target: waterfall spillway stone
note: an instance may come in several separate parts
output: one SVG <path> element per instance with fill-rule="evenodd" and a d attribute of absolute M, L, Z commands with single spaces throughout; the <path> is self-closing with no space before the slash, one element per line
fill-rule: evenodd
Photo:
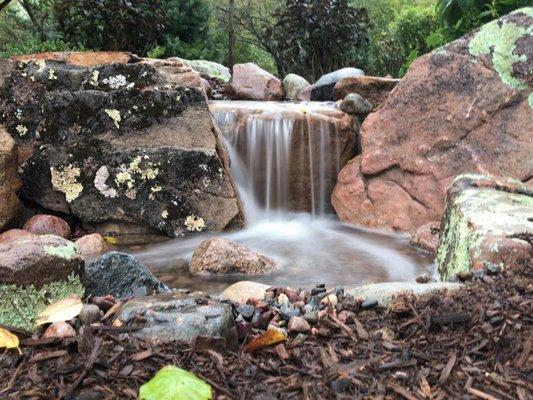
<path fill-rule="evenodd" d="M 233 165 L 232 169 L 235 180 L 240 189 L 248 216 L 252 220 L 259 212 L 270 216 L 278 216 L 288 211 L 304 211 L 316 216 L 331 213 L 330 197 L 338 173 L 356 151 L 357 121 L 340 111 L 331 103 L 298 103 L 231 101 L 214 101 L 209 104 L 215 120 L 227 141 Z"/>

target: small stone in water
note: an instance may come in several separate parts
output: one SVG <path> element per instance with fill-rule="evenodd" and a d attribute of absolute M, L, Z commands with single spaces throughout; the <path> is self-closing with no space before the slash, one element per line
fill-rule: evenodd
<path fill-rule="evenodd" d="M 361 305 L 361 308 L 364 309 L 369 309 L 377 306 L 378 305 L 378 301 L 376 299 L 368 298 L 366 299 L 365 299 Z"/>
<path fill-rule="evenodd" d="M 301 317 L 295 316 L 290 319 L 288 324 L 288 328 L 289 332 L 304 333 L 306 333 L 310 331 L 311 327 L 309 323 L 303 318 Z"/>
<path fill-rule="evenodd" d="M 430 278 L 429 274 L 425 273 L 420 274 L 422 275 L 417 276 L 416 281 L 417 283 L 421 283 L 421 284 L 429 282 L 431 278 Z"/>
<path fill-rule="evenodd" d="M 62 339 L 76 336 L 76 332 L 72 326 L 65 322 L 59 321 L 60 322 L 55 322 L 50 325 L 46 330 L 43 335 L 44 338 L 58 338 Z"/>
<path fill-rule="evenodd" d="M 93 304 L 84 304 L 80 312 L 79 318 L 83 325 L 89 325 L 100 321 L 103 316 L 103 313 L 97 305 Z"/>
<path fill-rule="evenodd" d="M 245 320 L 249 321 L 253 317 L 255 310 L 254 306 L 250 305 L 244 305 L 237 308 L 237 312 L 242 315 Z"/>

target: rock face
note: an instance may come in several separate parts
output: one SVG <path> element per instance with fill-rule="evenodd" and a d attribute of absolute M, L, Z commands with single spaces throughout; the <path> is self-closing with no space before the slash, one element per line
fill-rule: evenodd
<path fill-rule="evenodd" d="M 442 222 L 442 229 L 437 256 L 437 264 L 442 277 L 446 279 L 452 278 L 459 272 L 477 271 L 485 269 L 497 269 L 510 268 L 520 264 L 533 266 L 533 191 L 521 182 L 507 178 L 499 178 L 477 175 L 460 175 L 447 192 L 446 207 Z"/>
<path fill-rule="evenodd" d="M 23 229 L 31 233 L 39 235 L 52 235 L 59 236 L 66 239 L 70 238 L 71 234 L 71 230 L 69 224 L 61 218 L 51 215 L 38 214 L 32 217 L 24 224 Z"/>
<path fill-rule="evenodd" d="M 433 221 L 424 225 L 419 228 L 411 235 L 410 242 L 412 245 L 420 248 L 430 253 L 436 253 L 438 245 L 440 228 L 440 222 Z"/>
<path fill-rule="evenodd" d="M 379 110 L 369 115 L 361 127 L 361 139 L 362 153 L 349 163 L 340 174 L 332 198 L 333 205 L 341 220 L 365 226 L 411 231 L 428 222 L 441 219 L 446 189 L 455 177 L 462 173 L 489 173 L 507 176 L 523 181 L 530 180 L 533 175 L 531 122 L 533 115 L 531 88 L 533 64 L 532 8 L 527 8 L 513 12 L 446 46 L 416 60 L 407 73 Z"/>
<path fill-rule="evenodd" d="M 358 77 L 344 78 L 336 83 L 333 90 L 333 101 L 341 100 L 351 93 L 357 93 L 369 101 L 375 109 L 379 108 L 386 100 L 391 92 L 401 80 L 397 79 L 368 76 L 360 76 Z"/>
<path fill-rule="evenodd" d="M 59 281 L 65 281 L 72 274 L 82 277 L 84 262 L 82 258 L 77 252 L 74 244 L 60 237 L 48 235 L 29 238 L 22 238 L 16 241 L 0 244 L 0 284 L 14 284 L 18 286 L 33 285 L 38 288 L 48 283 Z"/>
<path fill-rule="evenodd" d="M 19 215 L 21 208 L 21 204 L 16 194 L 19 189 L 21 184 L 17 168 L 17 158 L 18 156 L 17 145 L 4 128 L 0 124 L 0 215 L 0 232 L 14 220 Z"/>
<path fill-rule="evenodd" d="M 244 64 L 236 64 L 233 68 L 233 76 L 226 89 L 232 99 L 239 100 L 254 100 L 263 101 L 282 100 L 285 95 L 283 86 L 281 81 L 273 75 L 253 63 L 246 63 Z"/>
<path fill-rule="evenodd" d="M 273 270 L 276 265 L 274 261 L 248 248 L 230 240 L 219 238 L 212 238 L 202 242 L 193 255 L 189 267 L 190 272 L 195 275 L 202 274 L 219 274 L 236 273 L 257 275 Z"/>
<path fill-rule="evenodd" d="M 283 80 L 283 85 L 286 92 L 287 98 L 294 101 L 299 100 L 300 94 L 303 90 L 310 86 L 309 82 L 304 78 L 298 75 L 294 74 L 288 74 Z"/>
<path fill-rule="evenodd" d="M 234 350 L 238 348 L 236 329 L 230 305 L 221 303 L 204 297 L 174 293 L 172 294 L 132 299 L 123 305 L 117 316 L 121 322 L 127 323 L 133 320 L 136 315 L 146 318 L 146 325 L 142 330 L 135 332 L 136 336 L 149 340 L 153 340 L 164 343 L 177 340 L 192 343 L 197 336 L 219 337 L 225 339 L 227 347 Z"/>
<path fill-rule="evenodd" d="M 336 84 L 339 81 L 346 78 L 363 76 L 365 74 L 362 70 L 355 68 L 345 68 L 323 75 L 321 78 L 301 92 L 300 97 L 301 100 L 322 101 L 333 101 L 333 91 Z"/>
<path fill-rule="evenodd" d="M 46 209 L 72 215 L 91 225 L 130 224 L 176 236 L 205 231 L 215 231 L 241 226 L 243 221 L 239 202 L 229 174 L 229 165 L 224 144 L 213 124 L 199 75 L 176 63 L 154 60 L 133 63 L 104 65 L 87 68 L 57 62 L 40 60 L 16 63 L 0 89 L 0 119 L 30 156 L 22 166 L 23 187 L 21 195 Z"/>
<path fill-rule="evenodd" d="M 157 293 L 166 293 L 169 289 L 161 282 L 143 265 L 134 257 L 127 254 L 116 252 L 111 252 L 104 255 L 87 265 L 85 269 L 84 284 L 87 295 L 98 296 L 104 296 L 110 294 L 119 298 L 133 295 L 142 296 Z"/>

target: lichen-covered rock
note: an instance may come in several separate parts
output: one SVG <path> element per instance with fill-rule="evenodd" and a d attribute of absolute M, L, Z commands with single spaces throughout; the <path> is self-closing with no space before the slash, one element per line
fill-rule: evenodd
<path fill-rule="evenodd" d="M 81 277 L 83 273 L 84 261 L 77 251 L 73 243 L 58 236 L 45 235 L 29 238 L 22 238 L 18 240 L 0 244 L 0 284 L 13 284 L 19 286 L 33 285 L 38 288 L 47 283 L 66 280 L 72 273 Z"/>
<path fill-rule="evenodd" d="M 295 101 L 299 100 L 300 94 L 303 90 L 310 86 L 310 83 L 304 78 L 298 75 L 294 74 L 289 74 L 285 76 L 282 82 L 287 95 L 288 99 Z"/>
<path fill-rule="evenodd" d="M 117 316 L 121 322 L 126 323 L 134 320 L 137 315 L 146 318 L 144 328 L 132 334 L 144 339 L 156 341 L 160 343 L 170 342 L 175 340 L 191 343 L 199 336 L 205 336 L 225 339 L 228 348 L 234 350 L 238 348 L 237 336 L 231 306 L 205 297 L 178 293 L 173 294 L 136 298 L 125 303 L 121 308 Z"/>
<path fill-rule="evenodd" d="M 435 254 L 437 250 L 439 238 L 440 228 L 440 222 L 433 221 L 424 225 L 419 228 L 411 235 L 410 240 L 411 245 L 415 246 L 424 250 L 430 253 Z"/>
<path fill-rule="evenodd" d="M 344 98 L 340 104 L 340 109 L 344 112 L 348 114 L 363 117 L 372 111 L 373 105 L 367 99 L 360 95 L 356 93 L 350 93 Z"/>
<path fill-rule="evenodd" d="M 521 182 L 507 178 L 500 178 L 478 175 L 460 175 L 448 190 L 446 201 L 446 208 L 442 223 L 442 228 L 437 255 L 437 263 L 439 271 L 444 279 L 454 278 L 457 273 L 482 270 L 496 266 L 500 269 L 508 268 L 521 264 L 533 266 L 533 191 Z"/>
<path fill-rule="evenodd" d="M 99 65 L 118 63 L 127 63 L 137 61 L 140 59 L 136 56 L 127 52 L 101 51 L 94 51 L 80 52 L 74 51 L 72 52 L 47 52 L 23 55 L 15 55 L 11 57 L 12 60 L 17 61 L 42 60 L 57 61 L 63 62 L 68 64 L 87 67 L 91 67 Z"/>
<path fill-rule="evenodd" d="M 230 81 L 231 77 L 231 73 L 229 69 L 223 65 L 212 61 L 202 60 L 187 60 L 176 57 L 172 57 L 168 60 L 175 60 L 189 66 L 200 73 L 200 74 L 208 79 L 217 81 L 220 83 L 226 84 Z"/>
<path fill-rule="evenodd" d="M 70 238 L 71 234 L 71 229 L 68 223 L 62 219 L 58 217 L 51 215 L 39 214 L 32 217 L 24 224 L 23 229 L 31 233 L 39 235 L 53 235 L 61 237 L 66 239 Z"/>
<path fill-rule="evenodd" d="M 17 159 L 18 155 L 17 146 L 15 142 L 0 124 L 0 215 L 0 232 L 16 219 L 20 212 L 21 208 L 21 204 L 16 194 L 20 187 L 21 183 L 17 168 Z"/>
<path fill-rule="evenodd" d="M 484 173 L 508 176 L 523 181 L 532 181 L 533 165 L 530 160 L 533 153 L 532 121 L 533 117 L 533 96 L 531 92 L 533 77 L 533 7 L 516 11 L 488 24 L 445 46 L 415 60 L 408 72 L 380 108 L 366 118 L 361 128 L 361 153 L 341 171 L 332 198 L 333 205 L 341 220 L 365 226 L 411 231 L 428 222 L 441 219 L 446 190 L 456 175 L 464 173 Z"/>
<path fill-rule="evenodd" d="M 237 100 L 256 100 L 263 101 L 282 100 L 285 95 L 284 89 L 281 81 L 276 77 L 253 63 L 246 63 L 244 64 L 237 64 L 233 66 L 233 75 L 226 89 L 231 98 Z"/>
<path fill-rule="evenodd" d="M 160 231 L 172 237 L 204 231 L 217 231 L 242 225 L 240 206 L 229 172 L 229 166 L 224 145 L 212 120 L 198 74 L 176 63 L 154 60 L 123 64 L 100 65 L 89 68 L 51 61 L 39 60 L 16 63 L 0 89 L 0 118 L 22 147 L 30 148 L 31 155 L 22 166 L 23 197 L 47 209 L 75 216 L 86 224 L 129 223 Z"/>
<path fill-rule="evenodd" d="M 344 78 L 336 83 L 333 90 L 333 99 L 335 101 L 344 99 L 349 93 L 357 93 L 369 101 L 373 106 L 376 109 L 383 104 L 391 92 L 401 80 L 397 79 L 368 76 L 360 76 L 358 77 Z"/>
<path fill-rule="evenodd" d="M 200 245 L 194 252 L 188 268 L 192 274 L 226 274 L 231 273 L 252 274 L 256 275 L 268 272 L 274 269 L 276 265 L 274 261 L 244 246 L 230 240 L 219 238 L 212 238 L 204 241 Z"/>
<path fill-rule="evenodd" d="M 161 282 L 142 264 L 133 256 L 124 253 L 116 252 L 110 252 L 102 256 L 90 263 L 85 267 L 85 271 L 83 283 L 86 289 L 86 295 L 99 296 L 112 295 L 119 298 L 133 295 L 140 296 L 144 296 L 159 293 L 164 293 L 170 290 Z"/>

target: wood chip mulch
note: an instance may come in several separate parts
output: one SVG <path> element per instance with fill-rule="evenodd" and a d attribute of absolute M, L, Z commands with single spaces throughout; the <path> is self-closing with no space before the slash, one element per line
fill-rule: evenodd
<path fill-rule="evenodd" d="M 465 290 L 428 297 L 400 296 L 387 308 L 359 311 L 353 324 L 345 324 L 333 314 L 321 320 L 312 335 L 291 335 L 285 343 L 253 353 L 233 353 L 203 344 L 195 348 L 179 343 L 156 345 L 133 338 L 132 332 L 136 327 L 86 327 L 78 337 L 61 340 L 26 339 L 21 342 L 22 356 L 15 350 L 6 351 L 0 358 L 0 399 L 136 399 L 140 385 L 147 381 L 163 366 L 172 364 L 191 371 L 212 385 L 216 399 L 420 399 L 531 399 L 533 391 L 533 284 L 531 268 L 526 267 L 469 282 Z"/>

